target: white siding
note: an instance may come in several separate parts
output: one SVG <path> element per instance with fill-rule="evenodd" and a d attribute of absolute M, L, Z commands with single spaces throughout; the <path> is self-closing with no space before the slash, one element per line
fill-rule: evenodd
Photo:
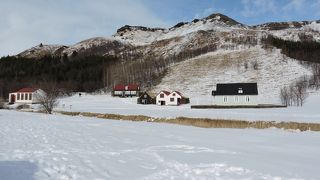
<path fill-rule="evenodd" d="M 237 105 L 257 105 L 257 95 L 242 95 L 228 96 L 224 96 L 220 95 L 222 96 L 214 96 L 214 104 L 217 105 L 224 105 L 228 106 Z M 227 102 L 226 100 L 227 98 Z"/>
<path fill-rule="evenodd" d="M 170 100 L 167 95 L 163 92 L 160 92 L 156 97 L 156 103 L 157 105 L 161 105 L 161 101 L 164 101 L 166 106 L 167 104 L 168 106 L 168 101 Z M 161 95 L 162 93 L 164 97 L 162 98 L 161 99 Z"/>
<path fill-rule="evenodd" d="M 39 103 L 40 99 L 39 101 L 39 96 L 44 96 L 46 94 L 43 90 L 39 89 L 37 91 L 33 92 L 29 92 L 23 93 L 25 92 L 20 92 L 10 93 L 9 96 L 9 102 L 11 102 L 11 95 L 15 95 L 15 103 L 30 104 L 32 104 Z M 30 98 L 30 94 L 31 96 L 31 101 Z M 18 97 L 19 95 L 19 99 Z"/>
<path fill-rule="evenodd" d="M 122 95 L 122 92 L 124 91 L 114 91 L 114 95 Z"/>
<path fill-rule="evenodd" d="M 175 106 L 179 105 L 178 102 L 179 97 L 180 99 L 180 103 L 182 98 L 178 93 L 174 92 L 173 92 L 168 96 L 168 100 L 169 100 L 167 104 L 167 105 L 171 105 Z M 173 101 L 171 101 L 172 98 Z M 175 93 L 175 97 L 174 95 Z"/>

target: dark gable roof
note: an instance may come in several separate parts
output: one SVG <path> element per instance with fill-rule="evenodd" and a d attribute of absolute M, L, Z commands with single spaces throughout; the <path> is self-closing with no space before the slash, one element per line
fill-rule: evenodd
<path fill-rule="evenodd" d="M 213 96 L 220 95 L 258 95 L 258 92 L 257 83 L 230 83 L 228 84 L 217 84 L 217 86 L 216 91 L 213 91 L 212 94 Z M 238 90 L 242 90 L 243 93 L 241 93 L 241 91 Z"/>

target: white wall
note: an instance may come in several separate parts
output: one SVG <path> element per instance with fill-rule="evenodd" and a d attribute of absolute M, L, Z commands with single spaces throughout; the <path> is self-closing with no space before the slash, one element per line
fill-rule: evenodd
<path fill-rule="evenodd" d="M 220 95 L 218 96 L 214 96 L 214 104 L 217 105 L 224 105 L 228 106 L 237 105 L 258 105 L 257 100 L 258 95 L 247 95 L 235 96 L 237 95 L 231 96 L 224 96 Z M 249 97 L 249 102 L 246 101 L 246 98 Z M 227 98 L 227 100 L 225 103 L 224 98 Z M 238 98 L 238 101 L 235 99 Z"/>
<path fill-rule="evenodd" d="M 180 103 L 182 98 L 178 93 L 174 92 L 172 92 L 168 97 L 168 101 L 167 105 L 175 105 L 175 106 L 179 105 L 178 102 L 178 98 L 180 98 Z M 171 99 L 172 97 L 174 101 L 171 101 Z M 172 95 L 175 94 L 175 96 Z"/>
<path fill-rule="evenodd" d="M 15 102 L 18 103 L 30 104 L 35 103 L 39 103 L 40 99 L 39 101 L 39 96 L 44 96 L 46 94 L 43 90 L 39 89 L 38 90 L 32 93 L 31 92 L 25 93 L 11 93 L 9 95 L 9 102 L 11 102 L 11 95 L 15 95 Z M 30 94 L 29 96 L 30 93 L 32 95 L 31 100 L 29 98 Z M 18 101 L 18 94 L 20 94 L 20 98 Z M 23 100 L 22 98 L 22 94 L 23 94 Z M 27 94 L 27 99 L 26 97 Z"/>
<path fill-rule="evenodd" d="M 157 105 L 161 105 L 161 102 L 158 101 L 164 101 L 167 103 L 164 105 L 169 105 L 167 104 L 169 100 L 167 95 L 163 92 L 160 92 L 156 97 L 156 103 Z M 162 99 L 160 96 L 162 93 L 164 96 Z"/>
<path fill-rule="evenodd" d="M 117 96 L 123 96 L 121 95 L 130 96 L 137 96 L 137 94 L 138 96 L 137 91 L 114 91 L 114 95 Z"/>

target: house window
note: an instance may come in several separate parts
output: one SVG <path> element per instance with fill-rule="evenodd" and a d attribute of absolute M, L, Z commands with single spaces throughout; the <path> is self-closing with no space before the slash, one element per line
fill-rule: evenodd
<path fill-rule="evenodd" d="M 173 96 L 176 96 L 175 92 L 174 94 L 173 92 Z"/>
<path fill-rule="evenodd" d="M 25 94 L 21 93 L 21 100 L 24 100 L 24 95 Z"/>
<path fill-rule="evenodd" d="M 239 88 L 238 90 L 238 94 L 243 94 L 243 92 L 242 88 Z"/>
<path fill-rule="evenodd" d="M 174 98 L 170 98 L 170 102 L 174 102 Z"/>
<path fill-rule="evenodd" d="M 224 103 L 228 102 L 228 97 L 224 96 L 226 97 L 223 97 L 223 102 L 226 102 Z"/>
<path fill-rule="evenodd" d="M 246 96 L 246 102 L 250 102 L 250 97 L 248 96 Z"/>
<path fill-rule="evenodd" d="M 239 97 L 237 96 L 234 97 L 234 102 L 238 103 L 239 101 Z"/>
<path fill-rule="evenodd" d="M 18 93 L 17 96 L 17 100 L 20 100 L 20 93 Z"/>
<path fill-rule="evenodd" d="M 144 98 L 147 98 L 147 95 L 145 93 Z"/>
<path fill-rule="evenodd" d="M 160 98 L 164 98 L 164 94 L 160 94 Z"/>
<path fill-rule="evenodd" d="M 29 100 L 32 100 L 32 93 L 30 93 L 29 96 Z"/>

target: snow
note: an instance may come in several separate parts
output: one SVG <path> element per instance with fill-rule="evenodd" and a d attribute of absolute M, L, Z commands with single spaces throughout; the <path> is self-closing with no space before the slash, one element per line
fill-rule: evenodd
<path fill-rule="evenodd" d="M 194 33 L 202 30 L 204 31 L 213 30 L 219 32 L 229 32 L 235 30 L 240 30 L 247 29 L 247 27 L 244 27 L 240 25 L 236 25 L 232 26 L 228 25 L 221 21 L 220 20 L 218 15 L 215 19 L 211 20 L 207 20 L 203 19 L 198 21 L 199 22 L 191 22 L 177 28 L 168 29 L 164 30 L 150 31 L 145 31 L 138 29 L 132 30 L 120 35 L 118 34 L 113 35 L 114 38 L 130 43 L 130 44 L 138 46 L 147 45 L 157 41 L 168 39 L 179 37 L 187 36 Z"/>
<path fill-rule="evenodd" d="M 200 31 L 201 30 L 206 31 L 210 30 L 214 30 L 220 32 L 229 32 L 236 29 L 245 29 L 244 27 L 238 26 L 231 26 L 227 25 L 223 22 L 219 21 L 219 19 L 217 19 L 211 22 L 210 20 L 201 20 L 195 23 L 189 23 L 182 26 L 181 27 L 170 30 L 162 35 L 163 36 L 158 37 L 157 40 L 169 39 L 175 37 L 188 35 L 188 34 Z"/>
<path fill-rule="evenodd" d="M 106 52 L 108 51 L 110 52 L 117 49 L 117 47 L 112 47 L 115 49 L 110 49 L 109 51 L 107 47 L 111 45 L 109 44 L 116 43 L 123 44 L 123 46 L 125 46 L 129 44 L 127 43 L 118 41 L 117 39 L 112 37 L 108 38 L 100 37 L 94 37 L 96 38 L 91 38 L 80 42 L 72 46 L 71 46 L 63 51 L 63 53 L 65 53 L 69 55 L 71 55 L 74 51 L 78 52 L 82 50 L 82 51 L 88 49 L 95 47 L 104 46 L 106 46 Z"/>
<path fill-rule="evenodd" d="M 307 25 L 303 28 L 308 29 L 309 29 L 320 32 L 320 23 L 314 22 L 310 23 L 312 24 Z"/>
<path fill-rule="evenodd" d="M 312 22 L 309 24 L 305 25 L 300 28 L 291 28 L 282 30 L 278 30 L 268 31 L 267 32 L 275 36 L 276 37 L 286 40 L 295 41 L 300 41 L 300 37 L 299 36 L 303 34 L 304 35 L 306 35 L 312 37 L 312 39 L 318 42 L 320 41 L 320 24 L 316 22 Z"/>
<path fill-rule="evenodd" d="M 123 34 L 122 36 L 116 35 L 113 36 L 114 38 L 123 42 L 126 42 L 134 45 L 139 46 L 150 44 L 156 40 L 163 32 L 162 30 L 158 30 L 153 32 L 151 31 L 145 31 L 138 29 L 131 32 Z"/>
<path fill-rule="evenodd" d="M 125 98 L 113 97 L 109 95 L 92 95 L 88 94 L 81 97 L 76 95 L 71 97 L 64 98 L 60 100 L 60 104 L 57 110 L 77 112 L 89 112 L 126 115 L 144 115 L 152 117 L 174 118 L 183 116 L 184 117 L 202 118 L 221 119 L 243 120 L 254 121 L 260 120 L 271 121 L 284 121 L 307 122 L 311 122 L 320 123 L 320 113 L 318 109 L 318 105 L 320 101 L 320 93 L 314 93 L 316 94 L 311 94 L 306 103 L 303 107 L 292 107 L 276 109 L 191 109 L 190 105 L 174 106 L 168 106 L 146 105 L 137 104 L 137 98 Z M 207 100 L 212 100 L 212 96 L 202 96 L 191 98 L 191 104 L 197 104 Z"/>
<path fill-rule="evenodd" d="M 259 97 L 259 104 L 280 104 L 280 89 L 285 86 L 288 86 L 302 77 L 311 75 L 311 70 L 302 65 L 298 61 L 285 56 L 277 49 L 269 50 L 265 50 L 260 47 L 252 47 L 254 48 L 235 50 L 220 50 L 187 60 L 174 65 L 169 68 L 168 72 L 159 85 L 153 88 L 154 93 L 163 90 L 176 90 L 181 92 L 195 100 L 200 96 L 206 96 L 210 100 L 211 91 L 214 90 L 217 83 L 233 83 L 258 82 Z M 207 104 L 212 102 L 201 99 L 200 104 L 203 103 Z M 258 69 L 253 68 L 254 63 L 258 64 Z M 245 70 L 245 64 L 249 67 Z"/>
<path fill-rule="evenodd" d="M 170 179 L 300 179 L 318 179 L 318 164 L 320 160 L 320 134 L 316 132 L 294 132 L 272 129 L 263 130 L 249 129 L 207 129 L 176 125 L 139 122 L 115 121 L 92 118 L 42 114 L 0 110 L 0 179 L 13 180 L 38 180 L 49 179 L 70 180 L 131 179 L 165 180 Z"/>
<path fill-rule="evenodd" d="M 53 55 L 58 50 L 65 47 L 66 46 L 60 45 L 50 45 L 40 44 L 40 45 L 33 47 L 22 52 L 18 54 L 20 56 L 30 58 L 37 58 L 42 57 L 48 54 Z"/>

